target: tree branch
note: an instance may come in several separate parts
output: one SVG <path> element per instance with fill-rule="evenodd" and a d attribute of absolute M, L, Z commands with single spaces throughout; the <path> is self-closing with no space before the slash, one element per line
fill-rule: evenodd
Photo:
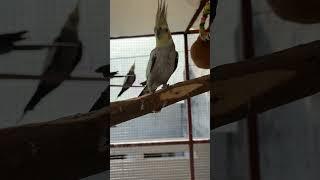
<path fill-rule="evenodd" d="M 107 123 L 110 127 L 129 120 L 149 113 L 188 98 L 201 94 L 210 90 L 213 98 L 211 106 L 211 123 L 214 128 L 239 120 L 247 115 L 247 105 L 254 107 L 256 112 L 263 112 L 316 93 L 320 91 L 319 79 L 320 75 L 320 40 L 288 49 L 283 51 L 241 62 L 219 66 L 211 69 L 211 82 L 209 75 L 176 84 L 153 94 L 118 102 L 114 102 L 109 106 L 97 111 L 65 117 L 60 119 L 44 123 L 38 123 L 3 129 L 0 130 L 0 165 L 2 179 L 32 179 L 36 180 L 49 179 L 70 180 L 77 179 L 108 170 L 106 159 L 108 151 L 106 144 L 109 144 L 107 137 L 109 129 Z"/>
<path fill-rule="evenodd" d="M 278 52 L 260 57 L 253 58 L 247 61 L 219 66 L 211 70 L 211 75 L 214 80 L 214 88 L 213 93 L 216 100 L 211 103 L 211 123 L 213 129 L 241 119 L 246 117 L 249 103 L 254 108 L 256 112 L 261 113 L 266 111 L 294 101 L 314 94 L 320 92 L 320 85 L 319 81 L 320 73 L 320 41 L 315 41 L 307 44 L 301 45 Z"/>
<path fill-rule="evenodd" d="M 153 94 L 148 94 L 143 96 L 122 101 L 112 102 L 110 107 L 111 109 L 111 117 L 109 126 L 113 126 L 118 124 L 140 116 L 150 113 L 154 111 L 158 111 L 162 108 L 170 105 L 180 101 L 209 91 L 210 87 L 210 77 L 211 76 L 207 75 L 202 77 L 178 83 L 167 88 L 168 89 L 163 89 L 158 91 Z"/>
<path fill-rule="evenodd" d="M 109 115 L 99 112 L 71 116 L 45 123 L 39 123 L 3 129 L 0 130 L 0 159 L 1 179 L 5 179 L 18 180 L 22 179 L 45 180 L 78 180 L 85 177 L 105 171 L 109 168 L 107 158 L 108 150 L 106 144 L 108 143 L 107 138 L 107 134 L 110 129 L 105 126 L 108 121 Z"/>

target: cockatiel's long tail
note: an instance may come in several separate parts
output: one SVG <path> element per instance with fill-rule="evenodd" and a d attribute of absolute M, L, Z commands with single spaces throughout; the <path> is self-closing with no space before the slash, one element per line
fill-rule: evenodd
<path fill-rule="evenodd" d="M 79 12 L 79 0 L 76 7 L 69 16 L 58 37 L 53 42 L 68 42 L 77 44 L 77 47 L 60 47 L 49 49 L 48 55 L 47 59 L 49 64 L 46 69 L 42 75 L 42 78 L 38 86 L 36 91 L 25 108 L 22 116 L 19 121 L 21 121 L 25 114 L 29 111 L 33 109 L 41 99 L 49 93 L 60 85 L 64 80 L 68 78 L 74 69 L 80 61 L 82 56 L 82 44 L 78 36 Z"/>

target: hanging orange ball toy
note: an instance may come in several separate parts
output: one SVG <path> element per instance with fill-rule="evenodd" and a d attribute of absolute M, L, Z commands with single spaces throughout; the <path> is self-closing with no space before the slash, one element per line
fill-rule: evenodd
<path fill-rule="evenodd" d="M 195 41 L 191 47 L 191 56 L 193 61 L 197 67 L 204 69 L 210 69 L 210 41 L 209 26 L 207 30 L 206 31 L 204 26 L 207 18 L 210 13 L 210 1 L 208 1 L 205 6 L 203 11 L 203 15 L 201 19 L 200 26 L 200 34 L 196 41 Z"/>

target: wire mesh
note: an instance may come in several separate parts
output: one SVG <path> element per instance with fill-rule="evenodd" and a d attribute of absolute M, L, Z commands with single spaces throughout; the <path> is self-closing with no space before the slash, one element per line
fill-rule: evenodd
<path fill-rule="evenodd" d="M 193 133 L 193 137 L 194 139 L 201 138 L 208 138 L 209 140 L 210 134 L 210 92 L 207 92 L 191 98 L 191 105 L 192 119 Z M 198 36 L 198 34 L 189 34 L 188 37 L 188 43 L 189 65 L 189 71 L 190 79 L 192 79 L 206 75 L 210 74 L 210 70 L 198 68 L 194 63 L 191 56 L 190 51 L 192 44 L 197 40 Z"/>
<path fill-rule="evenodd" d="M 191 178 L 190 153 L 188 144 L 180 145 L 157 145 L 156 143 L 150 146 L 143 145 L 137 147 L 137 143 L 142 142 L 146 143 L 150 141 L 157 142 L 169 142 L 173 140 L 181 140 L 188 141 L 188 122 L 187 101 L 181 101 L 160 110 L 162 112 L 148 114 L 118 125 L 111 129 L 111 133 L 110 140 L 113 145 L 110 152 L 111 158 L 111 164 L 110 179 L 187 179 Z M 139 86 L 139 83 L 145 81 L 145 72 L 151 51 L 155 46 L 155 41 L 154 37 L 138 37 L 140 38 L 120 39 L 113 39 L 110 43 L 111 52 L 110 63 L 110 71 L 119 71 L 119 75 L 125 75 L 128 71 L 133 63 L 135 63 L 136 80 L 134 85 Z M 194 137 L 209 137 L 209 133 L 207 133 L 205 127 L 209 128 L 209 99 L 208 94 L 205 94 L 192 98 L 192 115 L 196 123 L 197 127 L 193 127 L 196 133 Z M 185 80 L 185 62 L 184 39 L 184 35 L 173 35 L 173 39 L 177 50 L 179 54 L 179 61 L 177 69 L 168 82 L 171 85 Z M 209 166 L 206 165 L 209 158 L 203 158 L 209 153 L 209 149 L 203 149 L 199 146 L 193 151 L 200 155 L 197 160 L 198 166 L 199 175 L 195 177 L 209 177 Z M 133 87 L 128 90 L 121 96 L 116 98 L 122 87 L 110 87 L 110 102 L 137 97 L 142 90 L 142 87 Z M 112 85 L 123 85 L 124 78 L 113 78 L 110 83 Z M 200 76 L 204 72 L 199 72 L 193 63 L 189 63 L 189 68 L 192 68 L 191 73 Z M 198 35 L 196 34 L 189 37 L 191 45 Z M 122 143 L 132 144 L 126 147 L 116 146 Z M 193 75 L 191 78 L 197 77 Z"/>
<path fill-rule="evenodd" d="M 152 113 L 132 120 L 121 124 L 116 127 L 111 129 L 111 142 L 120 142 L 164 138 L 177 138 L 186 137 L 186 107 L 183 100 L 178 103 L 162 109 L 160 113 Z M 139 85 L 139 83 L 145 81 L 145 72 L 151 51 L 155 46 L 155 41 L 154 37 L 145 37 L 143 38 L 133 38 L 127 39 L 111 40 L 111 56 L 110 71 L 119 71 L 119 74 L 123 75 L 127 73 L 133 63 L 136 63 L 135 68 L 136 80 L 134 85 Z M 183 35 L 175 35 L 173 38 L 177 50 L 179 54 L 179 61 L 178 66 L 175 72 L 170 78 L 168 83 L 172 84 L 183 81 L 184 60 L 183 51 Z M 117 96 L 121 89 L 121 87 L 110 87 L 110 102 L 137 97 L 144 87 L 133 87 L 129 89 L 118 98 Z M 115 78 L 111 80 L 110 84 L 122 85 L 125 78 Z"/>

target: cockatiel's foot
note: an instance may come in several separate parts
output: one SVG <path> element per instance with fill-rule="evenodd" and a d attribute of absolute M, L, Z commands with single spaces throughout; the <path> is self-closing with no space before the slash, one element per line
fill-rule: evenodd
<path fill-rule="evenodd" d="M 171 85 L 168 84 L 163 84 L 162 89 L 166 89 Z"/>

